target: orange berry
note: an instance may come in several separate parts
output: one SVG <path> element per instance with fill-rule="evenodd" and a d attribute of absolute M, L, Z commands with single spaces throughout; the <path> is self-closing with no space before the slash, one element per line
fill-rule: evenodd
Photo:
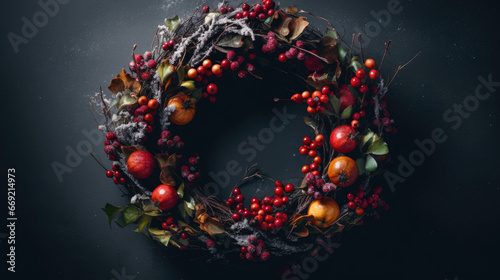
<path fill-rule="evenodd" d="M 149 99 L 148 105 L 149 109 L 154 110 L 156 110 L 158 108 L 159 104 L 157 100 L 153 99 L 151 99 L 150 101 Z"/>
<path fill-rule="evenodd" d="M 314 107 L 308 106 L 307 108 L 307 112 L 310 114 L 312 114 L 316 113 L 316 109 Z"/>
<path fill-rule="evenodd" d="M 372 69 L 370 68 L 374 68 L 376 65 L 375 61 L 373 59 L 369 58 L 370 59 L 366 59 L 365 64 L 366 67 Z"/>
<path fill-rule="evenodd" d="M 315 137 L 315 141 L 319 143 L 320 144 L 324 143 L 325 139 L 323 135 L 319 134 Z"/>
<path fill-rule="evenodd" d="M 146 105 L 148 104 L 148 100 L 146 96 L 141 96 L 140 98 L 139 96 L 138 103 L 140 105 Z"/>
<path fill-rule="evenodd" d="M 316 156 L 313 161 L 315 162 L 313 163 L 320 164 L 321 164 L 322 160 L 320 156 Z"/>
<path fill-rule="evenodd" d="M 222 69 L 220 64 L 215 64 L 212 66 L 212 70 L 213 74 L 215 74 L 217 76 L 221 74 L 222 74 Z"/>
<path fill-rule="evenodd" d="M 310 92 L 308 91 L 304 91 L 302 94 L 302 99 L 305 100 L 309 98 L 310 96 Z"/>
<path fill-rule="evenodd" d="M 204 67 L 208 69 L 208 68 L 212 67 L 212 63 L 211 60 L 207 59 L 205 60 L 204 60 L 202 64 L 203 66 Z"/>
<path fill-rule="evenodd" d="M 363 209 L 359 207 L 355 209 L 355 211 L 357 215 L 362 215 L 364 213 L 364 209 Z"/>
<path fill-rule="evenodd" d="M 144 118 L 145 121 L 151 124 L 152 123 L 154 122 L 154 116 L 153 118 L 152 114 L 149 114 L 149 113 L 145 115 Z"/>
<path fill-rule="evenodd" d="M 188 70 L 187 74 L 190 79 L 195 79 L 198 75 L 197 70 L 193 68 L 192 68 Z"/>
<path fill-rule="evenodd" d="M 319 97 L 323 94 L 319 91 L 314 91 L 312 95 L 312 98 Z"/>

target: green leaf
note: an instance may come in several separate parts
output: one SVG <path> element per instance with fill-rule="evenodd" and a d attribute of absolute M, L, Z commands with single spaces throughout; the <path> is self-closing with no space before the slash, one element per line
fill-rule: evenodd
<path fill-rule="evenodd" d="M 230 33 L 226 35 L 225 35 L 222 37 L 221 38 L 217 44 L 217 46 L 222 47 L 238 48 L 242 47 L 244 43 L 243 42 L 242 40 L 243 36 L 236 33 Z"/>
<path fill-rule="evenodd" d="M 358 136 L 359 144 L 360 149 L 373 139 L 372 138 L 375 134 L 374 132 L 368 129 L 366 130 L 365 130 L 363 134 L 359 134 Z"/>
<path fill-rule="evenodd" d="M 129 94 L 124 94 L 121 98 L 117 104 L 117 105 L 118 110 L 126 109 L 127 107 L 128 106 L 136 103 L 137 101 L 137 99 Z"/>
<path fill-rule="evenodd" d="M 112 205 L 108 203 L 107 203 L 103 209 L 102 210 L 107 214 L 109 222 L 110 228 L 111 226 L 111 222 L 113 218 L 116 214 L 118 212 L 123 208 Z"/>
<path fill-rule="evenodd" d="M 186 219 L 187 216 L 186 207 L 184 203 L 178 205 L 178 209 L 180 213 L 182 218 L 185 219 Z"/>
<path fill-rule="evenodd" d="M 196 202 L 195 201 L 193 197 L 186 195 L 184 202 L 184 209 L 185 209 L 187 214 L 191 217 L 193 217 L 195 209 Z"/>
<path fill-rule="evenodd" d="M 202 97 L 202 90 L 203 89 L 199 88 L 191 92 L 191 98 L 193 98 L 197 100 L 200 100 Z"/>
<path fill-rule="evenodd" d="M 177 190 L 177 193 L 179 197 L 180 198 L 182 199 L 184 195 L 184 189 L 185 185 L 186 184 L 182 183 Z"/>
<path fill-rule="evenodd" d="M 347 53 L 345 49 L 344 49 L 340 43 L 339 43 L 334 47 L 336 47 L 338 51 L 339 57 L 340 62 L 346 61 L 345 60 L 347 56 Z"/>
<path fill-rule="evenodd" d="M 115 99 L 110 103 L 109 107 L 111 108 L 117 105 L 119 101 L 116 99 Z"/>
<path fill-rule="evenodd" d="M 186 81 L 182 82 L 180 86 L 185 88 L 189 90 L 194 90 L 196 88 L 193 80 L 188 80 L 190 81 Z"/>
<path fill-rule="evenodd" d="M 141 199 L 140 201 L 139 199 L 141 206 L 142 210 L 146 212 L 161 211 L 155 204 L 151 199 Z"/>
<path fill-rule="evenodd" d="M 172 238 L 172 233 L 171 233 L 167 231 L 149 228 L 149 231 L 153 239 L 157 240 L 165 246 L 168 247 L 171 236 Z"/>
<path fill-rule="evenodd" d="M 164 83 L 167 79 L 174 71 L 174 67 L 167 62 L 169 61 L 164 61 L 166 62 L 161 63 L 158 68 L 157 71 L 161 79 L 161 82 Z"/>
<path fill-rule="evenodd" d="M 366 153 L 370 154 L 379 155 L 384 155 L 388 153 L 389 151 L 387 144 L 384 142 L 382 138 L 380 138 L 371 145 Z"/>
<path fill-rule="evenodd" d="M 147 215 L 142 215 L 139 219 L 137 223 L 137 229 L 139 233 L 142 233 L 145 228 L 149 225 L 152 219 L 152 217 Z"/>
<path fill-rule="evenodd" d="M 339 36 L 337 32 L 334 28 L 328 27 L 327 28 L 325 34 L 325 36 L 331 37 L 336 40 L 339 39 Z"/>
<path fill-rule="evenodd" d="M 330 101 L 337 116 L 338 114 L 339 116 L 341 101 L 340 103 L 340 99 L 337 96 L 333 95 L 330 97 Z"/>
<path fill-rule="evenodd" d="M 366 159 L 365 167 L 366 171 L 371 172 L 372 172 L 376 170 L 378 165 L 377 164 L 376 160 L 370 155 L 368 155 Z"/>
<path fill-rule="evenodd" d="M 170 32 L 171 33 L 175 32 L 175 31 L 178 27 L 180 24 L 180 20 L 178 16 L 177 15 L 172 18 L 168 19 L 165 20 L 165 24 L 167 28 Z"/>
<path fill-rule="evenodd" d="M 351 85 L 348 85 L 348 88 L 351 94 L 353 94 L 353 95 L 355 98 L 360 100 L 361 102 L 361 99 L 359 95 L 357 90 Z"/>
<path fill-rule="evenodd" d="M 123 211 L 123 221 L 125 226 L 134 222 L 142 215 L 142 211 L 134 205 L 128 204 Z"/>
<path fill-rule="evenodd" d="M 318 124 L 313 119 L 309 117 L 303 116 L 303 119 L 306 125 L 311 126 L 309 127 L 313 128 L 316 132 L 318 128 Z"/>
<path fill-rule="evenodd" d="M 177 71 L 179 83 L 180 86 L 184 80 L 185 76 L 187 72 L 190 68 L 190 66 L 189 65 L 186 65 L 178 67 Z"/>
<path fill-rule="evenodd" d="M 350 105 L 348 107 L 344 109 L 341 115 L 341 119 L 346 119 L 350 118 L 353 112 L 353 107 L 354 106 Z"/>
<path fill-rule="evenodd" d="M 353 72 L 357 72 L 356 71 L 363 68 L 363 65 L 357 60 L 357 56 L 353 56 L 350 63 L 348 67 L 352 68 Z"/>
<path fill-rule="evenodd" d="M 366 173 L 365 165 L 366 163 L 365 164 L 365 159 L 363 158 L 358 158 L 356 161 L 357 167 L 358 165 L 359 175 L 365 174 L 363 173 Z"/>
<path fill-rule="evenodd" d="M 208 24 L 212 22 L 211 21 L 215 19 L 220 13 L 221 12 L 212 12 L 208 14 L 207 15 L 204 20 L 204 24 Z"/>

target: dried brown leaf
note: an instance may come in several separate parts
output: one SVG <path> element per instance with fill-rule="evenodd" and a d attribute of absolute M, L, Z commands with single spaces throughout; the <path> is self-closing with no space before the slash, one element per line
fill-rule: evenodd
<path fill-rule="evenodd" d="M 117 94 L 118 92 L 122 92 L 126 89 L 127 89 L 137 94 L 139 94 L 140 90 L 141 90 L 141 86 L 140 82 L 139 82 L 128 73 L 125 72 L 124 68 L 122 68 L 122 72 L 112 79 L 110 84 L 108 88 L 112 93 Z"/>

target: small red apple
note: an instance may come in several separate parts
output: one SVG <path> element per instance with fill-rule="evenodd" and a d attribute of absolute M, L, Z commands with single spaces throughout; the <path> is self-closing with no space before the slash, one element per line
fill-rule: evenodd
<path fill-rule="evenodd" d="M 179 197 L 178 196 L 177 192 L 173 186 L 161 184 L 152 193 L 152 197 L 151 197 L 153 202 L 156 203 L 158 202 L 158 207 L 162 210 L 168 210 L 174 208 L 177 203 Z"/>
<path fill-rule="evenodd" d="M 127 167 L 129 172 L 135 177 L 140 179 L 144 179 L 150 176 L 153 172 L 155 166 L 155 162 L 153 156 L 149 152 L 145 151 L 134 151 L 129 157 L 127 161 Z"/>

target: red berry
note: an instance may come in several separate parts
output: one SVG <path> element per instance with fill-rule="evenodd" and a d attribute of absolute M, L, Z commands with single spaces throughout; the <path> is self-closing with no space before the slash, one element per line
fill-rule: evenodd
<path fill-rule="evenodd" d="M 303 103 L 303 99 L 301 95 L 302 94 L 297 94 L 299 93 L 295 94 L 290 98 L 294 101 L 299 104 L 302 104 Z"/>
<path fill-rule="evenodd" d="M 365 116 L 366 114 L 364 110 L 363 110 L 359 111 L 359 113 L 361 118 Z"/>
<path fill-rule="evenodd" d="M 185 233 L 182 233 L 180 236 L 181 239 L 186 240 L 188 237 L 189 236 Z"/>
<path fill-rule="evenodd" d="M 317 149 L 319 145 L 317 144 L 319 143 L 313 142 L 310 144 L 310 149 L 315 150 Z"/>
<path fill-rule="evenodd" d="M 264 13 L 260 13 L 259 15 L 258 13 L 258 17 L 260 20 L 264 20 L 266 18 L 266 14 Z"/>
<path fill-rule="evenodd" d="M 235 201 L 238 203 L 240 203 L 244 201 L 244 196 L 242 194 L 238 194 L 235 198 Z"/>
<path fill-rule="evenodd" d="M 314 163 L 311 163 L 310 166 L 310 170 L 315 171 L 316 169 L 317 171 L 319 167 L 318 164 Z"/>
<path fill-rule="evenodd" d="M 268 13 L 268 16 L 273 16 L 275 12 L 275 10 L 273 9 L 269 9 L 267 13 Z"/>
<path fill-rule="evenodd" d="M 371 70 L 370 70 L 369 74 L 369 78 L 373 80 L 376 80 L 379 76 L 379 71 L 374 69 L 373 69 Z"/>
<path fill-rule="evenodd" d="M 287 60 L 287 58 L 285 54 L 283 53 L 281 54 L 280 54 L 278 58 L 280 62 L 286 62 Z"/>
<path fill-rule="evenodd" d="M 354 77 L 350 80 L 352 81 L 350 82 L 352 86 L 357 88 L 361 86 L 361 82 L 359 78 L 358 77 Z"/>
<path fill-rule="evenodd" d="M 358 120 L 354 120 L 351 122 L 351 126 L 354 128 L 359 128 L 360 124 Z"/>
<path fill-rule="evenodd" d="M 358 113 L 354 113 L 352 116 L 353 119 L 355 120 L 359 120 L 360 118 L 360 114 Z"/>
<path fill-rule="evenodd" d="M 308 165 L 304 165 L 302 168 L 302 173 L 304 173 L 304 174 L 309 172 L 310 171 L 310 167 Z"/>
<path fill-rule="evenodd" d="M 283 187 L 276 187 L 274 191 L 275 194 L 279 196 L 282 196 L 284 193 Z"/>
<path fill-rule="evenodd" d="M 248 17 L 249 12 L 247 11 L 243 11 L 242 14 L 243 19 L 244 18 Z"/>
<path fill-rule="evenodd" d="M 256 13 L 253 11 L 252 11 L 248 13 L 248 17 L 251 19 L 255 19 L 256 17 Z"/>
<path fill-rule="evenodd" d="M 353 209 L 357 208 L 356 207 L 356 203 L 353 201 L 349 201 L 348 204 L 348 208 Z"/>
<path fill-rule="evenodd" d="M 277 228 L 278 228 L 283 226 L 283 221 L 280 219 L 275 219 L 274 224 Z"/>
<path fill-rule="evenodd" d="M 231 64 L 232 63 L 228 60 L 230 59 L 225 59 L 221 61 L 221 67 L 226 70 L 230 68 Z"/>
<path fill-rule="evenodd" d="M 281 198 L 283 199 L 282 200 L 284 204 L 288 204 L 289 202 L 289 198 L 285 196 Z"/>
<path fill-rule="evenodd" d="M 289 193 L 293 191 L 294 190 L 294 186 L 291 184 L 287 184 L 284 189 L 286 193 Z"/>
<path fill-rule="evenodd" d="M 114 174 L 113 173 L 111 170 L 107 170 L 106 172 L 106 176 L 109 178 L 112 178 Z"/>
<path fill-rule="evenodd" d="M 320 101 L 323 103 L 327 103 L 329 102 L 329 98 L 328 95 L 324 95 L 320 96 Z"/>
<path fill-rule="evenodd" d="M 250 9 L 250 5 L 246 3 L 244 3 L 242 4 L 242 8 L 244 11 L 248 11 Z"/>
<path fill-rule="evenodd" d="M 251 204 L 257 204 L 255 203 L 259 204 L 260 203 L 259 199 L 254 197 L 254 198 L 251 199 Z"/>
<path fill-rule="evenodd" d="M 228 12 L 230 13 L 234 11 L 234 8 L 232 7 L 228 7 Z"/>
<path fill-rule="evenodd" d="M 234 221 L 239 221 L 241 219 L 241 215 L 238 213 L 234 213 L 233 212 L 232 217 Z"/>
<path fill-rule="evenodd" d="M 301 147 L 299 151 L 300 154 L 304 156 L 308 154 L 309 150 L 308 148 L 302 147 Z"/>
<path fill-rule="evenodd" d="M 113 182 L 117 185 L 119 184 L 119 180 L 117 178 L 113 178 Z"/>
<path fill-rule="evenodd" d="M 360 79 L 362 79 L 366 77 L 366 71 L 363 69 L 358 69 L 356 72 L 356 76 Z"/>
<path fill-rule="evenodd" d="M 167 230 L 169 229 L 169 227 L 167 223 L 165 222 L 163 222 L 162 225 L 162 229 Z"/>
<path fill-rule="evenodd" d="M 114 177 L 116 178 L 120 178 L 121 177 L 121 173 L 119 171 L 115 171 L 114 173 Z"/>
<path fill-rule="evenodd" d="M 367 85 L 363 83 L 359 88 L 360 93 L 363 93 L 364 94 L 368 92 L 369 90 L 368 86 Z"/>
<path fill-rule="evenodd" d="M 221 15 L 222 14 L 226 14 L 227 12 L 227 7 L 224 6 L 220 8 Z"/>
<path fill-rule="evenodd" d="M 216 94 L 218 90 L 217 85 L 216 85 L 212 83 L 208 85 L 207 88 L 206 87 L 208 93 L 214 95 L 212 94 Z"/>
<path fill-rule="evenodd" d="M 330 92 L 330 88 L 327 86 L 323 86 L 321 90 L 322 94 L 326 95 Z"/>
<path fill-rule="evenodd" d="M 239 188 L 235 188 L 233 191 L 233 195 L 236 195 L 234 196 L 241 194 L 241 192 Z"/>
<path fill-rule="evenodd" d="M 375 193 L 373 194 L 378 194 L 382 192 L 382 187 L 378 186 L 376 186 L 373 191 Z"/>
<path fill-rule="evenodd" d="M 167 51 L 169 48 L 168 44 L 167 43 L 163 43 L 162 46 L 163 50 Z"/>
<path fill-rule="evenodd" d="M 311 157 L 313 158 L 317 156 L 317 152 L 314 150 L 310 150 L 308 154 L 310 158 Z"/>
<path fill-rule="evenodd" d="M 352 193 L 348 193 L 347 196 L 348 200 L 352 201 L 353 200 L 355 199 L 354 195 Z"/>
<path fill-rule="evenodd" d="M 166 222 L 168 225 L 172 225 L 174 222 L 174 218 L 172 217 L 168 217 L 166 218 Z"/>
<path fill-rule="evenodd" d="M 235 18 L 237 19 L 241 19 L 242 17 L 242 13 L 236 13 Z"/>
<path fill-rule="evenodd" d="M 109 132 L 106 134 L 106 138 L 109 140 L 112 140 L 116 138 L 116 136 L 113 132 Z"/>
<path fill-rule="evenodd" d="M 204 6 L 202 10 L 203 12 L 204 13 L 208 13 L 210 9 L 211 8 L 207 5 L 208 6 Z"/>
<path fill-rule="evenodd" d="M 273 203 L 274 206 L 278 208 L 283 206 L 283 200 L 279 198 L 276 198 Z"/>
<path fill-rule="evenodd" d="M 312 142 L 311 138 L 309 137 L 304 137 L 303 140 L 304 145 L 310 145 Z"/>

